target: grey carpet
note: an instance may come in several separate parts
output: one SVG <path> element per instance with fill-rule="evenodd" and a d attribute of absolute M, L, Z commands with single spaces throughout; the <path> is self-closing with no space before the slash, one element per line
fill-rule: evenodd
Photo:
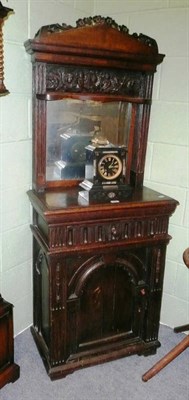
<path fill-rule="evenodd" d="M 29 329 L 15 338 L 15 360 L 20 366 L 21 374 L 20 379 L 13 383 L 6 385 L 0 392 L 0 400 L 107 400 L 182 400 L 189 400 L 189 348 L 178 357 L 157 375 L 146 383 L 142 382 L 141 377 L 145 372 L 183 338 L 183 334 L 175 334 L 169 327 L 161 326 L 159 336 L 162 346 L 158 350 L 156 355 L 147 357 L 132 356 L 97 366 L 87 368 L 77 371 L 63 379 L 52 382 L 47 375 L 41 359 L 34 343 Z"/>

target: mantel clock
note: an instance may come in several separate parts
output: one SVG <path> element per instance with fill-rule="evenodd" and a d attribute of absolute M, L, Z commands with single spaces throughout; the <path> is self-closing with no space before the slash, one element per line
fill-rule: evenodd
<path fill-rule="evenodd" d="M 31 331 L 51 380 L 58 379 L 78 369 L 133 354 L 146 355 L 155 353 L 160 344 L 158 337 L 166 248 L 170 238 L 168 231 L 169 218 L 178 203 L 173 199 L 144 187 L 143 182 L 154 72 L 164 57 L 159 51 L 155 40 L 143 34 L 130 34 L 127 27 L 119 25 L 109 17 L 96 16 L 78 20 L 75 27 L 64 24 L 44 25 L 34 37 L 25 43 L 26 51 L 30 54 L 33 67 L 33 186 L 28 195 L 33 207 L 33 223 L 31 227 L 33 238 L 33 289 L 34 319 Z"/>
<path fill-rule="evenodd" d="M 91 144 L 86 147 L 85 176 L 85 180 L 79 184 L 84 190 L 79 192 L 79 196 L 89 202 L 93 201 L 97 201 L 101 202 L 106 201 L 115 202 L 123 200 L 127 198 L 131 192 L 131 187 L 125 184 L 126 176 L 126 157 L 127 151 L 125 146 L 115 146 L 108 142 L 107 144 L 98 144 L 98 141 L 96 146 L 95 143 Z"/>

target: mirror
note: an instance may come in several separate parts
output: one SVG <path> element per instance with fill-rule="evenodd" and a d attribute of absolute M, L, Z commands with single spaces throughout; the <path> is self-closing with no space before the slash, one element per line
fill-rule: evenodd
<path fill-rule="evenodd" d="M 83 179 L 85 174 L 85 147 L 92 142 L 93 137 L 99 137 L 107 139 L 111 143 L 115 145 L 124 145 L 128 146 L 131 114 L 132 104 L 121 101 L 105 102 L 88 100 L 64 99 L 62 100 L 53 100 L 47 102 L 47 132 L 46 155 L 46 177 L 47 181 L 58 180 Z"/>

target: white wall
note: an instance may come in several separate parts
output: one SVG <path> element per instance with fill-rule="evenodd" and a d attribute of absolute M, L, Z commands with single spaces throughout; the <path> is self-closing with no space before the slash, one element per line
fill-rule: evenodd
<path fill-rule="evenodd" d="M 32 323 L 32 290 L 31 267 L 31 235 L 29 227 L 31 212 L 26 192 L 31 184 L 31 67 L 30 58 L 26 53 L 22 43 L 29 38 L 32 38 L 40 26 L 50 23 L 63 22 L 75 25 L 75 21 L 81 17 L 99 14 L 113 17 L 117 23 L 127 25 L 131 33 L 135 32 L 147 34 L 157 40 L 160 52 L 167 55 L 155 76 L 154 98 L 151 116 L 145 178 L 145 184 L 180 201 L 180 205 L 170 222 L 170 234 L 174 237 L 168 247 L 161 321 L 171 326 L 187 323 L 189 316 L 189 274 L 182 261 L 182 254 L 185 248 L 189 246 L 189 159 L 188 154 L 189 138 L 189 110 L 188 106 L 189 94 L 188 82 L 189 22 L 189 0 L 53 0 L 49 1 L 37 0 L 3 0 L 3 4 L 15 10 L 15 15 L 11 15 L 5 23 L 4 28 L 5 50 L 5 83 L 10 92 L 8 96 L 0 98 L 0 292 L 6 299 L 14 304 L 14 315 L 15 335 Z"/>
<path fill-rule="evenodd" d="M 170 233 L 173 238 L 168 247 L 166 264 L 161 322 L 172 326 L 189 323 L 189 272 L 183 263 L 182 258 L 183 251 L 189 246 L 189 125 L 189 0 L 100 0 L 95 0 L 94 14 L 107 15 L 115 19 L 117 23 L 127 25 L 130 32 L 144 33 L 156 39 L 159 47 L 159 52 L 166 55 L 163 64 L 158 67 L 158 71 L 155 75 L 155 79 L 149 136 L 145 175 L 145 184 L 178 200 L 180 204 L 170 221 Z"/>

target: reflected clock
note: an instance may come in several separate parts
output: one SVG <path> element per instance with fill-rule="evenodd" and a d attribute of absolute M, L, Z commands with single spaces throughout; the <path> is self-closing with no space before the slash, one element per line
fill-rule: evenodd
<path fill-rule="evenodd" d="M 76 132 L 74 133 L 69 131 L 60 135 L 61 147 L 61 159 L 55 162 L 55 173 L 58 179 L 83 179 L 85 175 L 85 169 L 86 151 L 85 149 L 86 145 L 90 143 L 91 139 L 91 134 L 83 134 L 80 132 Z"/>
<path fill-rule="evenodd" d="M 126 184 L 126 164 L 127 150 L 125 146 L 116 146 L 110 143 L 106 145 L 87 145 L 86 150 L 85 180 L 79 184 L 84 190 L 79 192 L 79 196 L 88 201 L 93 201 L 118 202 L 128 197 L 131 192 L 130 186 Z"/>

